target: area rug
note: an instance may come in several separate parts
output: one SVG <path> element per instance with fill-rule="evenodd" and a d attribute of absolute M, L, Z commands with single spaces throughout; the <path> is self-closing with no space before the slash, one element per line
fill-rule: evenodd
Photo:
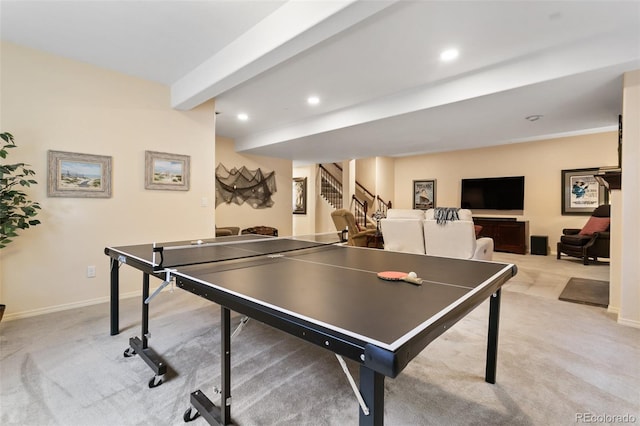
<path fill-rule="evenodd" d="M 572 277 L 568 282 L 559 297 L 559 300 L 590 305 L 607 308 L 609 303 L 609 282 L 596 280 Z"/>

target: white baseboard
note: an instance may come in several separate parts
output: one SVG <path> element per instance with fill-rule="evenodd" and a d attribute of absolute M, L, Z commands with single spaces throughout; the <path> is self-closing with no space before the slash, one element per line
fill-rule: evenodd
<path fill-rule="evenodd" d="M 622 325 L 629 326 L 631 327 L 640 329 L 640 321 L 632 320 L 628 319 L 618 318 L 617 322 Z"/>
<path fill-rule="evenodd" d="M 617 320 L 616 320 L 618 324 L 635 328 L 640 328 L 640 321 L 622 318 L 620 318 L 620 309 L 619 307 L 615 307 L 609 306 L 606 312 L 616 315 Z"/>
<path fill-rule="evenodd" d="M 89 306 L 97 304 L 109 302 L 111 298 L 108 296 L 92 299 L 47 307 L 7 314 L 2 317 L 3 321 L 9 321 L 41 315 L 51 313 L 63 311 L 71 309 Z M 142 292 L 141 290 L 120 294 L 120 299 L 122 299 L 141 296 Z"/>

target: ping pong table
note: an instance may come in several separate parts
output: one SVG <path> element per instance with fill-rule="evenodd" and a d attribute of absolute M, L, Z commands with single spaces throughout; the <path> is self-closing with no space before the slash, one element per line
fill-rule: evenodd
<path fill-rule="evenodd" d="M 111 335 L 118 334 L 119 267 L 124 263 L 143 272 L 142 337 L 131 339 L 124 356 L 140 355 L 156 374 L 149 383 L 150 388 L 159 385 L 166 370 L 166 363 L 148 345 L 149 297 L 149 276 L 155 276 L 167 283 L 173 280 L 178 287 L 212 301 L 221 306 L 221 373 L 220 402 L 218 407 L 199 389 L 190 394 L 190 406 L 183 416 L 186 422 L 200 415 L 211 424 L 231 424 L 231 340 L 230 311 L 235 311 L 334 352 L 348 374 L 341 357 L 346 357 L 359 363 L 359 386 L 348 376 L 359 403 L 360 425 L 382 425 L 384 421 L 384 379 L 396 377 L 427 345 L 486 300 L 490 299 L 485 376 L 486 382 L 495 383 L 501 286 L 518 272 L 514 264 L 445 258 L 339 245 L 326 237 L 277 238 L 246 235 L 205 240 L 104 248 L 111 261 Z M 389 270 L 415 272 L 423 284 L 400 281 L 385 281 L 378 278 L 376 273 Z"/>

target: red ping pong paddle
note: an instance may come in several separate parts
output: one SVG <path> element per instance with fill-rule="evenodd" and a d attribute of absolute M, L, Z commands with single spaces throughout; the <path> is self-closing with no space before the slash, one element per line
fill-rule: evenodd
<path fill-rule="evenodd" d="M 403 281 L 411 283 L 411 284 L 420 285 L 422 284 L 422 279 L 418 278 L 415 273 L 408 273 L 396 271 L 384 271 L 377 274 L 378 278 L 385 280 L 392 281 Z"/>

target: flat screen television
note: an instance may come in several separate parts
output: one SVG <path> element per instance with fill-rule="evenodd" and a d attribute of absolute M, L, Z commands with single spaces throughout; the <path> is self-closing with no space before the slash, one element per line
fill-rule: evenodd
<path fill-rule="evenodd" d="M 500 177 L 490 178 L 462 179 L 461 192 L 461 207 L 472 210 L 476 209 L 503 210 L 523 210 L 524 206 L 524 176 L 517 176 L 513 177 Z"/>

